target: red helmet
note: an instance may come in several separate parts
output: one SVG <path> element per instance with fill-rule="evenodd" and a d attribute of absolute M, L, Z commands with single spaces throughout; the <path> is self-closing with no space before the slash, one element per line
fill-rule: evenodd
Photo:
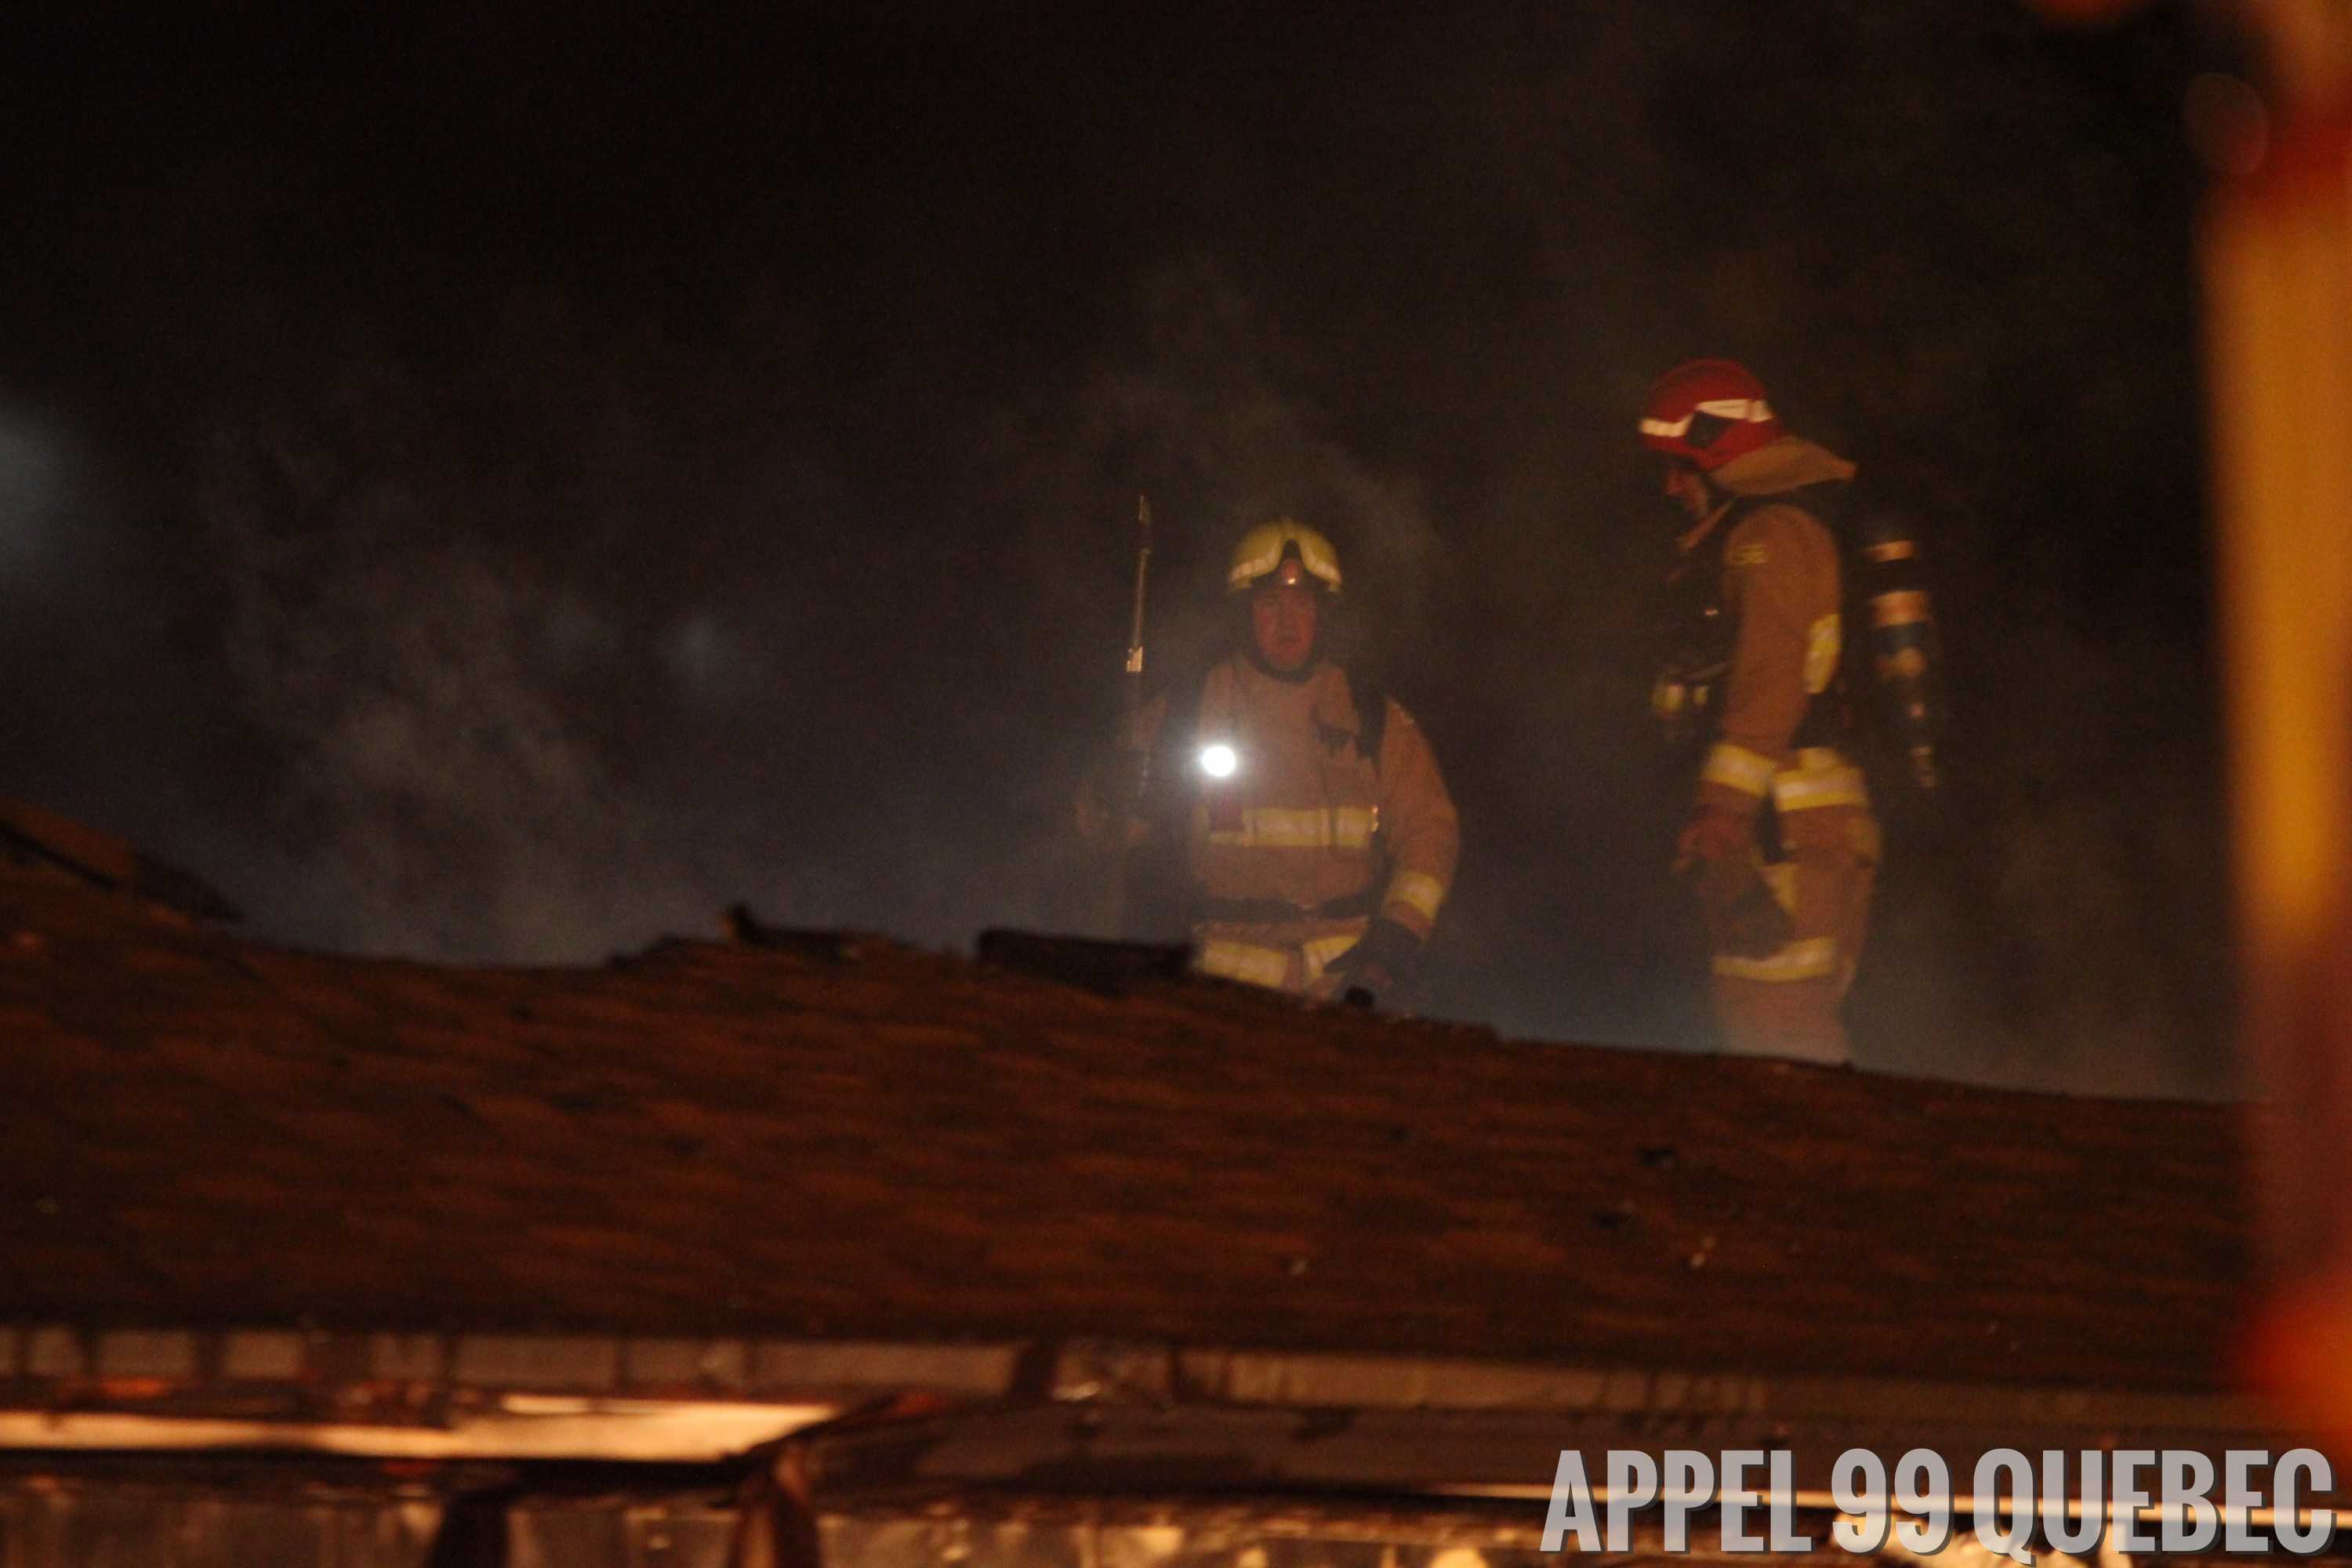
<path fill-rule="evenodd" d="M 1785 433 L 1768 404 L 1761 383 L 1744 366 L 1729 360 L 1699 360 L 1682 364 L 1662 376 L 1650 390 L 1639 427 L 1643 444 L 1657 452 L 1691 462 L 1703 471 L 1711 471 L 1733 458 L 1779 440 Z"/>

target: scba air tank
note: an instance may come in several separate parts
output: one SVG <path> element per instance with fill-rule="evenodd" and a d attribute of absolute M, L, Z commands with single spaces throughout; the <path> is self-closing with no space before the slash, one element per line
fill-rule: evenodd
<path fill-rule="evenodd" d="M 1933 793 L 1939 784 L 1937 747 L 1942 721 L 1941 653 L 1918 527 L 1900 513 L 1873 510 L 1862 517 L 1853 533 L 1854 598 L 1868 629 L 1874 705 L 1886 739 L 1904 753 L 1919 788 Z"/>

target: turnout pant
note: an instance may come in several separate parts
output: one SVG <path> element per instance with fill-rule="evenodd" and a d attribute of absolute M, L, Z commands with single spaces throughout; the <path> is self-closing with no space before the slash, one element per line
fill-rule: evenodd
<path fill-rule="evenodd" d="M 1741 956 L 1719 951 L 1713 955 L 1712 996 L 1726 1049 L 1734 1052 L 1835 1063 L 1849 1059 L 1848 1043 L 1841 1015 L 1864 945 L 1880 848 L 1879 825 L 1866 805 L 1841 804 L 1780 812 L 1778 820 L 1784 858 L 1763 867 L 1766 881 L 1792 921 L 1792 936 L 1779 951 L 1765 956 Z"/>

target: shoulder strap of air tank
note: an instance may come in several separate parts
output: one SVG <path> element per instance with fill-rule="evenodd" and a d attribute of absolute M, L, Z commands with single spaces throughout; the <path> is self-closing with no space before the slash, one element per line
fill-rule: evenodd
<path fill-rule="evenodd" d="M 1754 510 L 1771 505 L 1787 505 L 1812 516 L 1827 529 L 1842 550 L 1848 541 L 1851 521 L 1859 513 L 1859 497 L 1854 480 L 1825 479 L 1788 491 L 1740 498 L 1722 531 L 1727 537 L 1731 528 Z"/>
<path fill-rule="evenodd" d="M 1349 670 L 1348 676 L 1350 697 L 1358 717 L 1357 748 L 1359 754 L 1371 761 L 1377 770 L 1380 763 L 1388 716 L 1389 700 L 1384 684 L 1376 677 Z"/>

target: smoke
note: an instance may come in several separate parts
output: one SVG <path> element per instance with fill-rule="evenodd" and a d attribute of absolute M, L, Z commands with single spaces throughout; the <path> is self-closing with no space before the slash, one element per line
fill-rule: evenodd
<path fill-rule="evenodd" d="M 1007 443 L 1013 481 L 1030 496 L 1027 561 L 1034 580 L 1101 628 L 1126 608 L 1121 563 L 1131 547 L 1135 493 L 1149 492 L 1157 508 L 1156 558 L 1161 572 L 1152 641 L 1194 658 L 1214 647 L 1222 633 L 1222 578 L 1227 551 L 1247 527 L 1290 514 L 1332 535 L 1344 561 L 1349 614 L 1378 626 L 1383 639 L 1418 639 L 1430 615 L 1430 575 L 1441 539 L 1413 478 L 1381 467 L 1335 434 L 1333 416 L 1299 387 L 1320 371 L 1209 256 L 1150 265 L 1130 283 L 1132 306 L 1120 331 L 1067 390 L 1028 412 Z"/>
<path fill-rule="evenodd" d="M 393 347 L 373 317 L 345 315 L 313 347 L 273 334 L 236 354 L 285 367 L 279 380 L 237 388 L 205 440 L 199 478 L 204 548 L 222 604 L 217 634 L 236 717 L 274 749 L 232 880 L 265 931 L 326 946 L 471 960 L 577 961 L 674 931 L 705 931 L 737 900 L 786 923 L 852 926 L 961 944 L 987 924 L 1102 925 L 1103 866 L 1067 829 L 1085 737 L 1109 732 L 1053 700 L 1057 684 L 1116 689 L 1080 673 L 1118 655 L 1083 622 L 1038 613 L 1056 590 L 1106 604 L 1027 518 L 1085 532 L 1087 508 L 1039 505 L 989 465 L 1022 461 L 999 418 L 941 407 L 916 479 L 898 489 L 861 478 L 828 416 L 779 398 L 776 359 L 807 352 L 801 325 L 761 289 L 694 341 L 537 289 L 490 310 L 488 329 L 453 354 Z M 1284 419 L 1270 393 L 1229 426 L 1270 490 L 1286 471 L 1361 498 L 1377 488 L 1333 447 Z M 1181 444 L 1143 374 L 1079 396 L 1088 408 L 1133 405 L 1098 427 Z M 1062 430 L 1089 423 L 1064 406 L 1038 411 Z M 1403 512 L 1374 512 L 1409 539 Z"/>
<path fill-rule="evenodd" d="M 2236 1087 L 2225 1066 L 2233 998 L 2218 737 L 2210 696 L 2178 649 L 2129 626 L 2085 636 L 2055 594 L 2019 584 L 2015 617 L 2000 620 L 2005 638 L 1969 641 L 1952 802 L 1940 825 L 1894 817 L 1910 835 L 1895 838 L 1877 947 L 1856 1005 L 1889 1068 L 2102 1093 L 2220 1093 Z"/>
<path fill-rule="evenodd" d="M 1465 866 L 1430 957 L 1444 1010 L 1531 1036 L 1697 1047 L 1710 1040 L 1691 910 L 1664 868 L 1690 779 L 1648 734 L 1648 611 L 1666 523 L 1627 430 L 1646 380 L 1695 353 L 1750 359 L 1795 427 L 1843 451 L 1927 519 L 1956 693 L 1949 822 L 1894 820 L 1878 924 L 1853 1015 L 1866 1065 L 2082 1088 L 2214 1088 L 2228 998 L 2184 182 L 2162 154 L 2181 29 L 2154 16 L 2108 42 L 2053 43 L 2022 11 L 1835 4 L 1803 14 L 1702 1 L 1244 22 L 1122 13 L 1101 28 L 839 29 L 805 94 L 583 57 L 548 90 L 580 114 L 537 121 L 469 45 L 433 41 L 309 100 L 320 123 L 234 128 L 181 157 L 131 138 L 111 182 L 55 207 L 16 265 L 63 257 L 38 337 L 139 515 L 86 537 L 47 423 L 0 417 L 0 586 L 52 608 L 11 622 L 46 739 L 7 763 L 49 798 L 193 858 L 277 937 L 467 959 L 575 959 L 709 925 L 736 899 L 787 923 L 864 926 L 960 945 L 988 923 L 1108 930 L 1110 870 L 1069 832 L 1077 778 L 1118 725 L 1137 493 L 1155 503 L 1151 668 L 1172 677 L 1230 635 L 1222 563 L 1242 528 L 1286 511 L 1330 532 L 1346 559 L 1351 647 L 1423 721 L 1465 816 Z M 694 109 L 650 118 L 606 93 L 620 79 Z M 68 600 L 56 565 L 104 557 Z"/>
<path fill-rule="evenodd" d="M 71 493 L 75 466 L 59 432 L 26 412 L 0 400 L 0 585 L 10 584 L 29 574 L 52 545 L 52 533 L 66 510 Z"/>
<path fill-rule="evenodd" d="M 323 398 L 310 407 L 280 406 L 216 433 L 205 497 L 205 545 L 229 589 L 224 654 L 245 717 L 281 742 L 285 765 L 266 816 L 289 881 L 264 891 L 263 909 L 311 941 L 370 951 L 533 960 L 585 957 L 665 928 L 707 928 L 722 904 L 718 893 L 649 834 L 652 813 L 566 690 L 567 677 L 625 653 L 624 627 L 538 552 L 509 537 L 464 450 L 469 439 L 513 432 L 460 428 L 447 391 L 381 357 L 358 354 L 331 370 Z M 706 616 L 677 636 L 679 685 L 698 694 L 723 678 L 726 650 Z"/>

